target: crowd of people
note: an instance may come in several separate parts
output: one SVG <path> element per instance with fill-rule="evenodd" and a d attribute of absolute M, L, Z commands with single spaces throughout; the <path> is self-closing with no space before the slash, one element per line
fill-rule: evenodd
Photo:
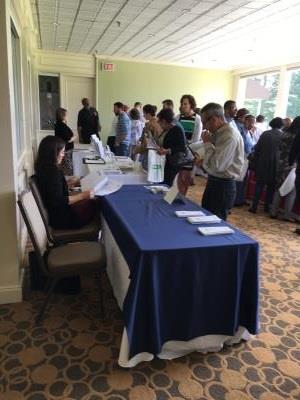
<path fill-rule="evenodd" d="M 295 204 L 300 201 L 300 116 L 291 119 L 273 118 L 268 127 L 263 115 L 254 116 L 245 108 L 238 109 L 234 100 L 227 100 L 224 105 L 209 103 L 200 110 L 191 94 L 181 96 L 179 112 L 175 114 L 173 101 L 169 99 L 163 100 L 159 113 L 156 105 L 137 103 L 131 108 L 120 102 L 114 103 L 113 108 L 114 117 L 108 143 L 117 156 L 139 157 L 142 161 L 143 167 L 147 170 L 148 150 L 155 150 L 158 155 L 165 156 L 164 183 L 171 186 L 178 173 L 178 187 L 181 194 L 186 195 L 189 186 L 193 185 L 195 173 L 208 177 L 201 206 L 225 220 L 233 207 L 247 204 L 246 195 L 249 176 L 255 176 L 255 189 L 249 212 L 257 213 L 262 194 L 264 198 L 264 211 L 274 218 L 279 217 L 280 204 L 284 199 L 284 211 L 281 219 L 293 221 L 292 210 Z M 53 225 L 62 224 L 66 227 L 79 226 L 86 222 L 76 216 L 76 208 L 72 205 L 84 200 L 89 200 L 91 193 L 69 196 L 68 189 L 75 181 L 71 180 L 67 183 L 63 175 L 72 175 L 72 150 L 77 135 L 67 126 L 67 110 L 59 108 L 56 115 L 55 138 L 46 138 L 41 142 L 36 163 L 36 173 L 39 179 L 42 196 L 48 209 Z M 101 128 L 98 111 L 92 106 L 87 98 L 82 100 L 83 107 L 78 113 L 78 134 L 80 143 L 90 143 L 91 135 L 95 134 L 100 137 Z M 295 187 L 284 196 L 281 195 L 280 188 L 294 167 L 296 170 Z M 56 218 L 64 214 L 65 218 Z M 197 146 L 200 151 L 194 151 Z M 300 234 L 300 228 L 295 231 Z"/>

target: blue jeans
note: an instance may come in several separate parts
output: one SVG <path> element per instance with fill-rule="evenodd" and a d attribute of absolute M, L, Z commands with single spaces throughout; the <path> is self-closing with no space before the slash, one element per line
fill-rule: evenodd
<path fill-rule="evenodd" d="M 233 207 L 236 195 L 236 182 L 231 179 L 223 179 L 209 176 L 203 196 L 202 201 L 202 207 L 221 218 L 226 221 L 229 210 Z"/>
<path fill-rule="evenodd" d="M 129 144 L 125 143 L 121 143 L 119 146 L 115 146 L 115 152 L 116 156 L 129 156 Z"/>

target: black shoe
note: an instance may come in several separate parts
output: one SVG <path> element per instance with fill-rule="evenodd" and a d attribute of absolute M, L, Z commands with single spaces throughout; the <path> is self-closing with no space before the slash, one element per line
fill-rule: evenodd
<path fill-rule="evenodd" d="M 255 209 L 251 207 L 248 209 L 248 212 L 250 212 L 254 214 L 256 214 L 256 209 Z"/>
<path fill-rule="evenodd" d="M 300 228 L 296 228 L 295 233 L 299 235 L 300 235 Z"/>

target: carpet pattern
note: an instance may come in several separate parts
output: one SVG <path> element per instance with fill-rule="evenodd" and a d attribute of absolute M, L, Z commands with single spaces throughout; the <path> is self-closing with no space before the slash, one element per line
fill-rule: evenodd
<path fill-rule="evenodd" d="M 300 400 L 300 237 L 294 234 L 295 224 L 270 219 L 262 213 L 250 215 L 245 207 L 233 209 L 229 222 L 242 229 L 261 243 L 261 261 L 260 334 L 248 342 L 225 348 L 219 353 L 202 354 L 196 353 L 171 361 L 154 360 L 149 363 L 143 363 L 130 370 L 124 370 L 117 366 L 118 354 L 123 326 L 121 314 L 107 281 L 105 287 L 105 305 L 107 317 L 102 321 L 99 317 L 97 293 L 93 281 L 84 280 L 84 288 L 79 296 L 54 295 L 41 326 L 35 326 L 33 319 L 43 297 L 40 293 L 29 293 L 26 300 L 18 304 L 0 306 L 0 400 L 126 400 L 181 400 L 245 400 L 249 399 L 266 400 Z M 203 181 L 197 177 L 197 184 L 190 189 L 188 196 L 200 203 Z"/>

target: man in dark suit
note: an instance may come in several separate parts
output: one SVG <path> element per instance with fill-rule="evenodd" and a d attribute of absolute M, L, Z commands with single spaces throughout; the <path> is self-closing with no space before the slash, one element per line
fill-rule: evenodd
<path fill-rule="evenodd" d="M 78 115 L 78 119 L 77 126 L 80 143 L 90 144 L 91 140 L 91 135 L 96 134 L 100 139 L 99 132 L 101 131 L 101 127 L 99 119 L 99 115 L 96 109 L 90 106 L 89 98 L 83 98 L 82 101 L 83 108 L 79 111 Z"/>

